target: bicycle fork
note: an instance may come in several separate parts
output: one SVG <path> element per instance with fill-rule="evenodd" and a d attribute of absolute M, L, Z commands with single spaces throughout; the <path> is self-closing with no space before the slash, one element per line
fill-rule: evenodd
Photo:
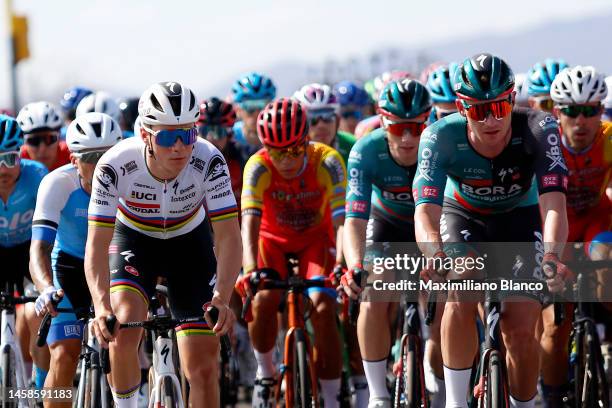
<path fill-rule="evenodd" d="M 164 380 L 171 380 L 174 390 L 175 401 L 179 408 L 184 408 L 183 399 L 180 394 L 181 386 L 177 377 L 173 357 L 173 341 L 167 336 L 158 336 L 154 343 L 153 358 L 153 364 L 155 376 L 150 395 L 149 408 L 159 407 L 164 404 L 163 398 L 164 388 Z"/>

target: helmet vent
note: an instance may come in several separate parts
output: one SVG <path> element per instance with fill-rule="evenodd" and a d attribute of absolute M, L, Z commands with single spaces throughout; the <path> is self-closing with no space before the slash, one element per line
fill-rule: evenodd
<path fill-rule="evenodd" d="M 82 135 L 86 135 L 86 133 L 82 128 L 79 123 L 76 124 L 76 128 Z"/>
<path fill-rule="evenodd" d="M 91 125 L 97 138 L 101 138 L 102 136 L 102 131 L 101 126 L 102 128 L 102 123 L 100 122 L 96 123 L 91 123 Z"/>
<path fill-rule="evenodd" d="M 174 115 L 178 117 L 181 113 L 181 103 L 182 95 L 170 95 L 172 96 L 168 96 L 169 101 L 173 111 Z"/>
<path fill-rule="evenodd" d="M 151 102 L 155 109 L 159 111 L 164 112 L 164 110 L 157 98 L 153 93 L 151 96 Z M 154 116 L 153 119 L 155 119 Z"/>

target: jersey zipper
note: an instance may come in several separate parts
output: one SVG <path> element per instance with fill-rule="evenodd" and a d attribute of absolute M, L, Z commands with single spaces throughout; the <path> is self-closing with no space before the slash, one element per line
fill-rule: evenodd
<path fill-rule="evenodd" d="M 167 217 L 166 219 L 165 205 L 167 189 L 167 180 L 164 180 L 164 187 L 161 202 L 162 221 L 163 235 L 163 239 L 166 239 L 167 232 L 166 229 L 166 223 Z"/>

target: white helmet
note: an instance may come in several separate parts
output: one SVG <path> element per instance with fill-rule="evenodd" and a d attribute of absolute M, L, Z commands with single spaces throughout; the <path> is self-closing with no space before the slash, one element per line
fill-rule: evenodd
<path fill-rule="evenodd" d="M 28 133 L 45 130 L 51 130 L 55 131 L 60 129 L 63 123 L 58 109 L 50 103 L 42 101 L 26 104 L 20 111 L 16 119 L 24 133 Z"/>
<path fill-rule="evenodd" d="M 140 97 L 138 109 L 142 124 L 153 125 L 175 125 L 195 123 L 200 116 L 199 105 L 193 91 L 177 82 L 160 82 L 149 87 Z"/>
<path fill-rule="evenodd" d="M 85 150 L 100 150 L 106 148 L 110 148 L 123 138 L 119 124 L 107 114 L 95 112 L 90 112 L 76 117 L 75 121 L 72 121 L 67 130 L 66 137 L 66 142 L 71 152 L 79 152 Z"/>
<path fill-rule="evenodd" d="M 607 109 L 611 109 L 612 107 L 612 92 L 609 92 L 604 100 L 604 108 Z M 612 76 L 606 76 L 605 80 L 608 90 L 612 89 Z"/>
<path fill-rule="evenodd" d="M 566 68 L 556 76 L 551 86 L 550 94 L 555 103 L 562 104 L 581 104 L 602 101 L 606 96 L 608 91 L 603 74 L 597 72 L 595 68 L 591 66 L 577 66 L 573 68 Z"/>
<path fill-rule="evenodd" d="M 340 105 L 336 96 L 328 85 L 323 85 L 318 83 L 306 84 L 299 90 L 295 92 L 293 97 L 299 101 L 308 110 L 333 109 L 337 114 L 339 111 Z"/>
<path fill-rule="evenodd" d="M 76 116 L 78 116 L 90 112 L 104 113 L 112 117 L 115 121 L 119 122 L 120 110 L 118 105 L 114 98 L 112 98 L 107 92 L 96 92 L 87 96 L 80 101 L 76 109 Z"/>

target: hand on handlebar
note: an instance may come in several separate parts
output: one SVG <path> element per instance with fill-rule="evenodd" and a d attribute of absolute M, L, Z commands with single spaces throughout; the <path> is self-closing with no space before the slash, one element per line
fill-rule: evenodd
<path fill-rule="evenodd" d="M 543 258 L 542 263 L 542 268 L 543 272 L 546 277 L 546 281 L 548 288 L 551 293 L 558 293 L 564 290 L 567 282 L 575 280 L 575 275 L 565 264 L 561 262 L 556 254 L 552 253 L 546 253 Z"/>
<path fill-rule="evenodd" d="M 47 313 L 54 317 L 58 314 L 55 308 L 64 295 L 63 289 L 58 289 L 53 286 L 48 286 L 38 297 L 35 303 L 35 308 L 37 316 L 42 317 Z"/>
<path fill-rule="evenodd" d="M 449 272 L 443 268 L 444 260 L 446 258 L 446 254 L 442 251 L 438 251 L 430 258 L 426 258 L 427 262 L 425 267 L 421 270 L 420 275 L 421 278 L 426 281 L 432 280 L 435 282 L 444 282 L 446 279 L 446 274 Z"/>
<path fill-rule="evenodd" d="M 210 303 L 204 305 L 203 309 L 205 312 L 205 317 L 209 325 L 218 337 L 229 333 L 232 329 L 236 318 L 230 307 L 226 304 L 217 296 L 213 296 Z M 214 306 L 218 312 L 218 316 L 216 317 L 216 321 L 213 326 L 213 320 L 209 320 L 208 316 L 208 306 Z"/>
<path fill-rule="evenodd" d="M 357 299 L 359 294 L 362 292 L 361 282 L 363 278 L 366 274 L 366 271 L 359 267 L 355 267 L 350 269 L 341 276 L 340 282 L 346 294 L 352 299 Z"/>

